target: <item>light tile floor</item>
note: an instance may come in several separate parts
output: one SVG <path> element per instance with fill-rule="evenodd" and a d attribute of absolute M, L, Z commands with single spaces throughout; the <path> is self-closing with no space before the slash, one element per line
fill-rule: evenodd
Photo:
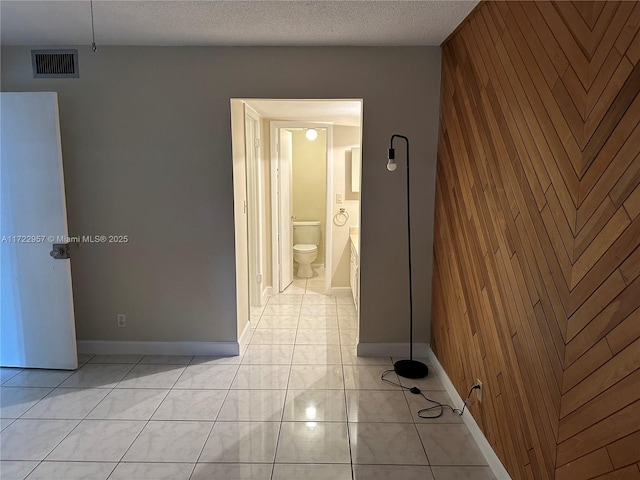
<path fill-rule="evenodd" d="M 296 280 L 285 294 L 272 297 L 264 307 L 252 309 L 252 326 L 240 357 L 81 356 L 82 367 L 77 372 L 1 369 L 0 479 L 72 479 L 271 480 L 374 480 L 378 479 L 413 480 L 494 479 L 492 473 L 461 419 L 447 410 L 441 419 L 427 420 L 419 418 L 416 411 L 430 405 L 421 398 L 380 381 L 381 372 L 392 366 L 392 358 L 358 358 L 355 353 L 357 318 L 350 297 L 322 296 L 321 276 L 308 280 Z M 443 402 L 451 402 L 438 378 L 432 375 L 421 381 L 402 380 L 402 384 L 423 387 L 427 395 Z M 393 373 L 388 378 L 398 380 Z"/>

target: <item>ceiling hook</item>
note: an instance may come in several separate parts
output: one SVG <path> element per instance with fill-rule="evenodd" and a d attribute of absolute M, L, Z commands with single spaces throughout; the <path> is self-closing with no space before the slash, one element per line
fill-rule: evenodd
<path fill-rule="evenodd" d="M 91 17 L 92 35 L 92 50 L 93 52 L 97 52 L 97 46 L 95 40 L 94 16 L 93 7 L 93 0 L 90 0 Z"/>

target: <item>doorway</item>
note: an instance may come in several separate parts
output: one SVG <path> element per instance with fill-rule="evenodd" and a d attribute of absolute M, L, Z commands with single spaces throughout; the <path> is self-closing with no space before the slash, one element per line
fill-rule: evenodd
<path fill-rule="evenodd" d="M 313 278 L 300 275 L 300 265 L 294 265 L 294 226 L 298 225 L 302 228 L 315 228 L 313 224 L 318 223 L 319 234 L 312 266 L 316 268 L 315 274 L 317 278 L 317 269 L 321 268 L 326 272 L 332 272 L 331 249 L 326 247 L 332 244 L 332 224 L 330 220 L 333 166 L 333 128 L 331 124 L 296 121 L 271 121 L 270 126 L 271 148 L 271 177 L 272 193 L 271 200 L 275 214 L 272 219 L 274 271 L 273 281 L 274 293 L 284 293 L 296 279 L 305 281 Z M 325 274 L 324 284 L 319 293 L 331 294 L 331 276 Z"/>
<path fill-rule="evenodd" d="M 288 283 L 287 271 L 294 284 L 289 287 L 299 293 L 323 294 L 342 298 L 346 303 L 353 294 L 357 311 L 359 277 L 354 282 L 352 256 L 354 242 L 359 248 L 360 188 L 360 154 L 362 135 L 362 100 L 291 100 L 231 99 L 236 247 L 236 274 L 238 329 L 239 338 L 258 323 L 262 311 L 272 303 Z M 293 188 L 281 189 L 279 175 L 283 175 L 280 155 L 284 154 L 280 136 L 288 132 L 292 143 L 295 132 L 301 135 L 312 129 L 323 133 L 324 152 L 324 212 L 293 220 L 312 220 L 321 222 L 320 253 L 315 261 L 318 272 L 324 264 L 324 276 L 301 281 L 294 276 L 292 217 L 297 214 L 292 208 Z M 300 282 L 307 286 L 313 284 L 312 292 L 299 288 Z"/>

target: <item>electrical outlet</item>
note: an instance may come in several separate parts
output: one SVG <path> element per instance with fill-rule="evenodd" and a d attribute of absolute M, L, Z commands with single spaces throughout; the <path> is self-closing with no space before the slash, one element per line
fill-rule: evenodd
<path fill-rule="evenodd" d="M 125 328 L 126 326 L 126 314 L 117 314 L 117 326 L 121 328 Z"/>
<path fill-rule="evenodd" d="M 480 379 L 477 379 L 475 384 L 479 386 L 479 389 L 476 389 L 477 398 L 480 403 L 482 402 L 483 390 L 483 385 Z"/>

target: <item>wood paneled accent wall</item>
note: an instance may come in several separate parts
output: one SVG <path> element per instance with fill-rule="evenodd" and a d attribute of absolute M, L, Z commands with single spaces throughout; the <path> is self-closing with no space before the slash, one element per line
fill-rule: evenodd
<path fill-rule="evenodd" d="M 513 479 L 640 479 L 640 94 L 640 2 L 485 2 L 443 46 L 442 91 L 435 216 L 432 348 L 463 398 L 477 377 L 484 381 L 484 403 L 471 405 L 471 411 Z"/>

